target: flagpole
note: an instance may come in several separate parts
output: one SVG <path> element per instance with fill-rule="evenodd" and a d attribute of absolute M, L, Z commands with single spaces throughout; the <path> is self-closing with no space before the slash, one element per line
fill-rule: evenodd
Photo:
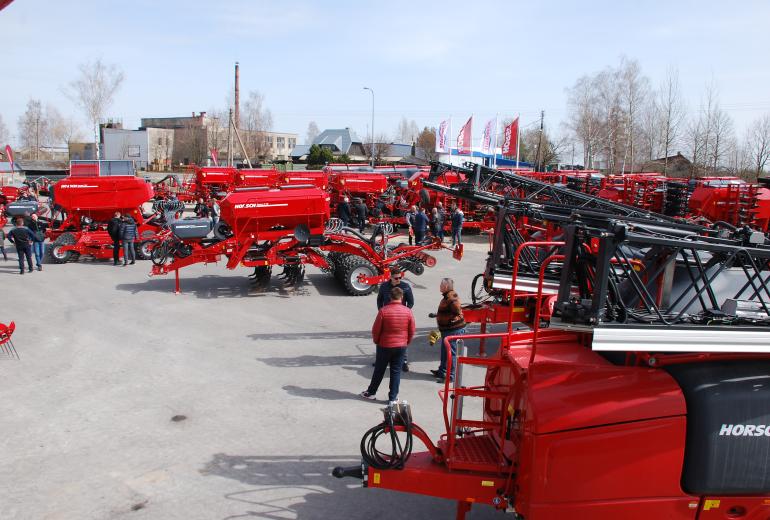
<path fill-rule="evenodd" d="M 452 126 L 452 117 L 450 114 L 449 120 L 447 141 L 449 153 L 449 160 L 448 162 L 451 166 L 452 162 L 451 158 L 452 156 L 451 144 Z"/>
<path fill-rule="evenodd" d="M 493 168 L 496 169 L 496 150 L 498 142 L 498 123 L 499 113 L 496 113 L 495 120 L 494 130 L 495 134 L 493 152 Z"/>
<path fill-rule="evenodd" d="M 519 166 L 520 136 L 521 121 L 520 120 L 520 114 L 517 114 L 517 136 L 516 157 L 516 167 L 518 170 Z"/>

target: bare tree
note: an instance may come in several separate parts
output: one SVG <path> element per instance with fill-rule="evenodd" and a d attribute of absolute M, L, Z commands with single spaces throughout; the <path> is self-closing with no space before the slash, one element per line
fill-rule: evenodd
<path fill-rule="evenodd" d="M 639 121 L 640 141 L 638 156 L 643 156 L 645 160 L 650 161 L 660 156 L 662 145 L 662 131 L 661 127 L 663 117 L 657 99 L 651 96 L 640 113 Z"/>
<path fill-rule="evenodd" d="M 45 137 L 47 133 L 47 123 L 43 113 L 42 103 L 40 100 L 30 99 L 27 104 L 26 111 L 19 117 L 18 126 L 21 147 L 25 150 L 30 157 L 39 160 L 41 147 L 45 145 Z"/>
<path fill-rule="evenodd" d="M 712 171 L 716 172 L 731 155 L 731 147 L 735 144 L 733 123 L 731 117 L 717 105 L 714 111 L 712 123 L 711 142 L 711 148 L 708 158 Z"/>
<path fill-rule="evenodd" d="M 754 121 L 747 130 L 746 143 L 746 152 L 745 156 L 750 160 L 751 167 L 754 171 L 757 177 L 761 175 L 770 158 L 770 113 Z"/>
<path fill-rule="evenodd" d="M 94 130 L 94 140 L 98 159 L 100 157 L 99 142 L 99 124 L 113 100 L 124 79 L 124 74 L 113 65 L 104 64 L 99 58 L 93 62 L 87 62 L 80 65 L 80 76 L 69 84 L 64 93 L 81 109 Z"/>
<path fill-rule="evenodd" d="M 227 132 L 229 115 L 227 110 L 213 109 L 208 111 L 207 128 L 207 144 L 209 149 L 215 149 L 219 152 L 227 147 Z"/>
<path fill-rule="evenodd" d="M 310 121 L 308 125 L 306 136 L 306 142 L 308 145 L 312 144 L 314 140 L 320 133 L 320 131 L 315 121 Z"/>
<path fill-rule="evenodd" d="M 387 135 L 383 134 L 378 134 L 372 143 L 371 137 L 367 137 L 367 142 L 362 145 L 369 160 L 373 157 L 375 163 L 381 163 L 390 147 L 390 141 Z"/>
<path fill-rule="evenodd" d="M 272 127 L 272 116 L 270 110 L 264 107 L 264 96 L 257 91 L 250 91 L 242 112 L 241 119 L 241 126 L 246 130 L 245 143 L 244 143 L 249 154 L 254 157 L 266 157 L 270 151 L 270 147 L 266 141 L 265 135 Z"/>
<path fill-rule="evenodd" d="M 408 120 L 404 115 L 398 125 L 396 133 L 395 140 L 400 143 L 405 143 L 407 144 L 415 142 L 421 131 L 414 120 Z"/>
<path fill-rule="evenodd" d="M 629 171 L 634 171 L 638 128 L 639 114 L 649 93 L 649 79 L 642 75 L 640 66 L 636 60 L 630 60 L 624 57 L 621 61 L 619 72 L 619 79 L 622 91 L 626 114 L 626 147 L 622 170 L 625 171 L 626 159 L 630 162 Z"/>
<path fill-rule="evenodd" d="M 425 160 L 429 161 L 433 161 L 437 159 L 438 155 L 435 150 L 436 144 L 436 127 L 425 127 L 416 138 L 416 149 L 420 151 Z"/>
<path fill-rule="evenodd" d="M 568 89 L 568 120 L 566 125 L 582 149 L 583 155 L 583 164 L 589 168 L 593 167 L 593 162 L 596 152 L 596 147 L 600 140 L 601 128 L 599 102 L 593 79 L 587 76 L 583 76 L 576 81 L 572 88 Z M 511 122 L 504 123 L 505 127 Z"/>
<path fill-rule="evenodd" d="M 668 158 L 671 154 L 671 152 L 680 137 L 681 127 L 685 117 L 685 111 L 680 91 L 678 71 L 671 67 L 667 72 L 666 77 L 660 87 L 658 94 L 658 101 L 659 113 L 661 120 L 661 144 L 663 148 L 664 162 L 664 168 L 663 173 L 666 174 L 668 169 Z"/>

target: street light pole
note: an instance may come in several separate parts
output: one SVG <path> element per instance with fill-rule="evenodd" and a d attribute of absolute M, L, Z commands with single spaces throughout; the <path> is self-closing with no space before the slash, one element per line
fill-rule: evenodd
<path fill-rule="evenodd" d="M 373 169 L 375 162 L 375 149 L 374 116 L 374 90 L 368 87 L 363 87 L 364 90 L 370 90 L 372 97 L 372 112 L 371 135 L 371 165 Z"/>

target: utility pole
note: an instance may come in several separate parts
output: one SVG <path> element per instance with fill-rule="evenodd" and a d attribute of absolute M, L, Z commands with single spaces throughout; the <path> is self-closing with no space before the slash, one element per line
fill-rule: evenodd
<path fill-rule="evenodd" d="M 371 135 L 371 165 L 373 169 L 375 165 L 375 149 L 374 116 L 374 90 L 368 87 L 363 87 L 364 90 L 370 90 L 372 97 L 372 112 Z"/>
<path fill-rule="evenodd" d="M 537 149 L 536 154 L 536 171 L 543 171 L 543 167 L 542 162 L 540 156 L 544 126 L 544 110 L 541 110 L 540 126 Z"/>

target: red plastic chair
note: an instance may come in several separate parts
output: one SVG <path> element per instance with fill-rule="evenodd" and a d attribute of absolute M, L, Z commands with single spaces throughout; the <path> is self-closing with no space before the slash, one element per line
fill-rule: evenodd
<path fill-rule="evenodd" d="M 13 321 L 8 325 L 0 323 L 0 350 L 2 350 L 3 354 L 9 358 L 20 359 L 17 351 L 11 339 L 16 327 Z"/>

